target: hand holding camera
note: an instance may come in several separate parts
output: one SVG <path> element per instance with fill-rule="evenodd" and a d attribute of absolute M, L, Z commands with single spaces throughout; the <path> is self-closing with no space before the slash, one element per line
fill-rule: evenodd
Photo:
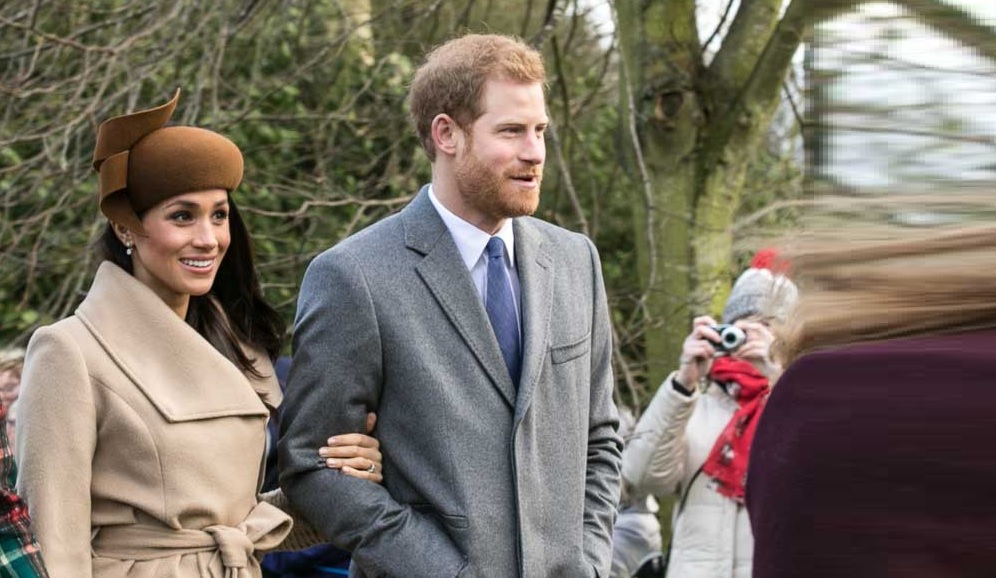
<path fill-rule="evenodd" d="M 694 319 L 691 333 L 686 338 L 683 344 L 682 353 L 679 359 L 679 367 L 676 378 L 686 389 L 690 390 L 694 389 L 700 380 L 708 374 L 717 351 L 715 345 L 721 341 L 721 337 L 713 328 L 719 324 L 711 316 L 702 316 Z"/>
<path fill-rule="evenodd" d="M 773 333 L 764 323 L 748 318 L 739 320 L 734 324 L 721 324 L 708 315 L 694 319 L 692 331 L 685 340 L 676 377 L 679 383 L 688 390 L 694 389 L 701 379 L 707 376 L 715 356 L 728 355 L 750 362 L 773 381 L 781 372 L 781 365 L 771 359 L 770 349 L 774 339 Z"/>
<path fill-rule="evenodd" d="M 773 383 L 778 379 L 782 371 L 782 365 L 773 358 L 771 350 L 775 337 L 768 325 L 759 321 L 748 318 L 737 322 L 737 326 L 744 330 L 748 339 L 735 351 L 735 357 L 746 360 L 752 364 Z"/>

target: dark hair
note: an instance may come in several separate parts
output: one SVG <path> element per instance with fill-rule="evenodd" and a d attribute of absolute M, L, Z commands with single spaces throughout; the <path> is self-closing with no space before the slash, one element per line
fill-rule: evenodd
<path fill-rule="evenodd" d="M 254 251 L 251 237 L 233 199 L 229 196 L 229 222 L 231 241 L 209 293 L 202 296 L 192 296 L 185 320 L 223 355 L 245 372 L 262 377 L 253 364 L 253 359 L 246 355 L 242 345 L 265 351 L 272 361 L 277 358 L 281 349 L 286 328 L 286 322 L 275 309 L 266 302 L 263 296 L 254 262 Z M 131 258 L 109 222 L 96 245 L 97 255 L 103 260 L 111 262 L 133 275 Z"/>

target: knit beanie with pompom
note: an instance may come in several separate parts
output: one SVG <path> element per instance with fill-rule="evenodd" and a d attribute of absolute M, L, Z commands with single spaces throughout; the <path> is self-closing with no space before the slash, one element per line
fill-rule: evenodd
<path fill-rule="evenodd" d="M 736 281 L 727 300 L 722 316 L 724 323 L 732 323 L 738 320 L 755 314 L 784 321 L 788 312 L 798 300 L 798 288 L 787 276 L 788 264 L 774 249 L 763 249 L 754 256 L 748 269 L 742 273 Z"/>

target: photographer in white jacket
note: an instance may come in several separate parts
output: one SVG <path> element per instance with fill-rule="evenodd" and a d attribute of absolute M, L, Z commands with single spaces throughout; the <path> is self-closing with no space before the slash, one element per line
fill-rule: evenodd
<path fill-rule="evenodd" d="M 738 278 L 723 310 L 723 322 L 743 331 L 740 344 L 735 331 L 717 332 L 718 322 L 707 316 L 695 318 L 679 359 L 679 368 L 662 383 L 623 451 L 623 478 L 625 493 L 632 499 L 646 494 L 680 496 L 672 516 L 673 535 L 667 577 L 672 578 L 751 578 L 753 539 L 743 495 L 750 441 L 771 386 L 781 373 L 781 365 L 772 359 L 771 348 L 774 337 L 769 325 L 780 321 L 797 299 L 797 288 L 780 272 L 783 268 L 773 252 L 761 251 L 754 258 L 749 269 Z"/>

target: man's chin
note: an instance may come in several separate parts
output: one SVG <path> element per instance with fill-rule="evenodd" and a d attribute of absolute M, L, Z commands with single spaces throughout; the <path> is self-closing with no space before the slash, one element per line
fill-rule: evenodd
<path fill-rule="evenodd" d="M 533 203 L 526 205 L 524 204 L 506 208 L 506 218 L 514 218 L 534 215 L 538 207 L 538 203 Z"/>
<path fill-rule="evenodd" d="M 539 191 L 537 188 L 535 191 L 526 193 L 519 192 L 515 195 L 510 195 L 507 202 L 505 203 L 506 217 L 511 218 L 533 215 L 538 208 L 539 202 Z"/>

